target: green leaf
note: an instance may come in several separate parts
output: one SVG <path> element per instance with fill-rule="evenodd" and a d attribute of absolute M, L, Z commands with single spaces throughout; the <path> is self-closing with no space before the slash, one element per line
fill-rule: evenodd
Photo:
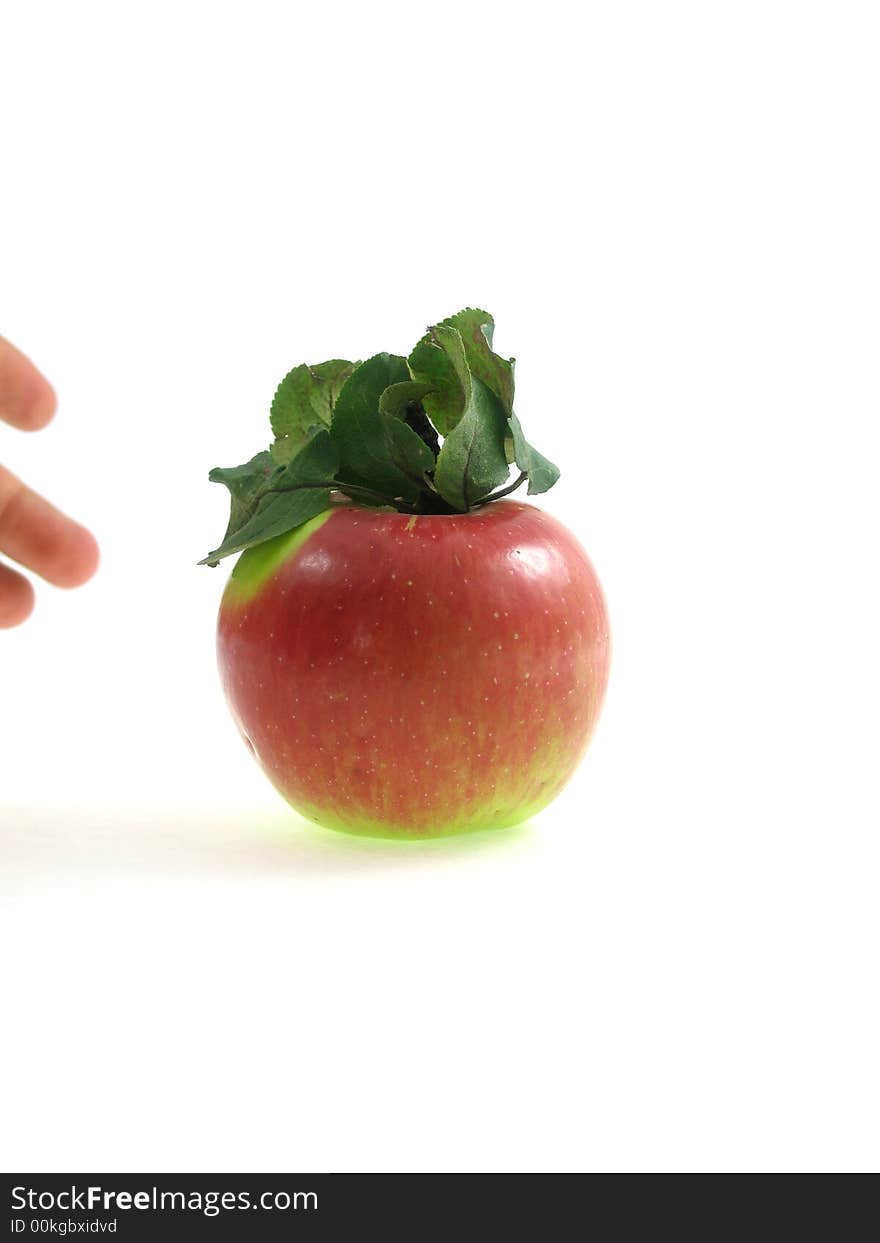
<path fill-rule="evenodd" d="M 505 412 L 498 398 L 479 379 L 473 378 L 469 403 L 457 426 L 445 439 L 438 458 L 434 478 L 435 486 L 446 501 L 458 510 L 467 511 L 473 503 L 487 495 L 508 478 L 509 468 L 505 452 L 505 439 L 508 428 Z"/>
<path fill-rule="evenodd" d="M 398 497 L 414 501 L 426 486 L 424 474 L 435 466 L 433 454 L 417 433 L 398 418 L 380 409 L 380 401 L 387 388 L 409 381 L 406 359 L 384 353 L 375 356 L 360 365 L 345 384 L 336 403 L 331 424 L 331 433 L 340 457 L 339 480 L 371 489 L 392 500 Z"/>
<path fill-rule="evenodd" d="M 520 422 L 515 414 L 511 414 L 509 422 L 513 435 L 515 460 L 521 471 L 528 475 L 528 494 L 532 495 L 546 492 L 557 482 L 560 476 L 559 468 L 533 448 L 525 439 Z"/>
<path fill-rule="evenodd" d="M 431 390 L 423 398 L 424 408 L 437 430 L 445 437 L 455 428 L 467 407 L 470 396 L 470 373 L 467 366 L 463 342 L 458 331 L 454 327 L 440 325 L 432 328 L 418 343 L 410 355 L 408 361 L 414 380 L 429 385 Z"/>
<path fill-rule="evenodd" d="M 420 401 L 433 391 L 432 384 L 414 381 L 406 381 L 393 384 L 386 388 L 379 398 L 379 408 L 381 412 L 399 419 L 404 419 L 410 403 Z"/>
<path fill-rule="evenodd" d="M 224 540 L 241 527 L 252 515 L 256 509 L 259 497 L 270 483 L 271 477 L 280 472 L 269 452 L 263 451 L 246 463 L 232 468 L 213 468 L 208 475 L 210 482 L 220 482 L 230 490 L 230 517 Z"/>
<path fill-rule="evenodd" d="M 252 498 L 243 522 L 233 529 L 231 524 L 221 545 L 199 563 L 214 566 L 223 558 L 291 530 L 326 509 L 330 503 L 330 488 L 316 485 L 331 482 L 338 467 L 338 453 L 328 431 L 321 429 L 313 435 L 297 456 L 284 469 L 277 469 L 264 480 L 264 489 L 268 486 L 274 490 Z"/>
<path fill-rule="evenodd" d="M 441 322 L 445 326 L 450 326 L 458 330 L 462 338 L 467 364 L 473 376 L 477 378 L 499 398 L 508 417 L 512 414 L 514 394 L 514 360 L 501 357 L 492 350 L 494 327 L 493 317 L 487 312 L 477 309 L 467 308 Z"/>
<path fill-rule="evenodd" d="M 312 436 L 304 448 L 273 483 L 274 487 L 289 487 L 318 480 L 333 481 L 339 466 L 338 451 L 328 430 L 321 429 Z"/>
<path fill-rule="evenodd" d="M 468 308 L 442 321 L 443 326 L 453 327 L 460 334 L 468 368 L 474 379 L 482 383 L 497 397 L 510 421 L 506 444 L 507 461 L 515 460 L 521 471 L 528 475 L 528 494 L 544 493 L 557 482 L 560 473 L 558 468 L 529 445 L 524 436 L 520 422 L 513 411 L 514 389 L 514 359 L 508 360 L 495 353 L 492 348 L 494 321 L 490 313 L 477 309 Z"/>
<path fill-rule="evenodd" d="M 281 466 L 285 466 L 294 459 L 305 445 L 317 431 L 322 430 L 322 424 L 311 424 L 273 441 L 269 451 L 274 462 Z"/>
<path fill-rule="evenodd" d="M 357 365 L 345 360 L 335 359 L 314 365 L 302 364 L 289 372 L 277 388 L 270 410 L 270 421 L 276 440 L 272 448 L 273 457 L 280 463 L 286 463 L 292 459 L 316 430 L 330 426 L 332 412 L 341 389 Z"/>

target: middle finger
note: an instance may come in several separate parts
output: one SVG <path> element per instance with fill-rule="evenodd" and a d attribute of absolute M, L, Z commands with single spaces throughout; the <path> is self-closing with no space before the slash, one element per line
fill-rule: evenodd
<path fill-rule="evenodd" d="M 54 585 L 65 588 L 78 586 L 89 579 L 97 568 L 98 552 L 96 543 L 89 531 L 63 514 L 47 501 L 27 487 L 6 469 L 0 466 L 0 550 L 14 560 L 28 567 Z"/>

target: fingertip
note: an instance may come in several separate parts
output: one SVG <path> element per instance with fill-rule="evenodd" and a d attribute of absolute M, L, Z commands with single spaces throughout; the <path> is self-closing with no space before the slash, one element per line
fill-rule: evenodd
<path fill-rule="evenodd" d="M 11 629 L 25 622 L 33 611 L 35 603 L 35 593 L 31 581 L 4 565 L 0 565 L 0 629 Z"/>
<path fill-rule="evenodd" d="M 77 525 L 69 535 L 61 568 L 57 570 L 53 578 L 55 584 L 65 589 L 72 589 L 83 585 L 95 575 L 100 562 L 100 550 L 96 539 L 87 528 Z"/>
<path fill-rule="evenodd" d="M 40 375 L 39 384 L 35 384 L 25 416 L 24 430 L 31 431 L 40 431 L 51 422 L 56 414 L 58 402 L 55 389 Z"/>
<path fill-rule="evenodd" d="M 101 557 L 99 544 L 93 534 L 83 527 L 83 559 L 82 563 L 83 583 L 89 581 L 96 573 L 99 567 Z"/>
<path fill-rule="evenodd" d="M 37 431 L 46 426 L 54 416 L 57 406 L 57 397 L 50 383 L 25 355 L 4 339 L 0 337 L 0 418 L 23 431 Z"/>

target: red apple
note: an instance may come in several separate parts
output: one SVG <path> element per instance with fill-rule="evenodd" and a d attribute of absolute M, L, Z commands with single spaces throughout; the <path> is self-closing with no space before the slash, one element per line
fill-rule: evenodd
<path fill-rule="evenodd" d="M 529 504 L 501 501 L 463 514 L 414 515 L 345 505 L 331 508 L 296 529 L 245 551 L 231 575 L 219 613 L 218 651 L 222 682 L 239 729 L 272 783 L 301 814 L 328 827 L 363 835 L 424 838 L 516 824 L 546 806 L 564 787 L 584 753 L 601 706 L 608 674 L 609 634 L 605 602 L 595 573 L 582 547 L 558 521 Z"/>

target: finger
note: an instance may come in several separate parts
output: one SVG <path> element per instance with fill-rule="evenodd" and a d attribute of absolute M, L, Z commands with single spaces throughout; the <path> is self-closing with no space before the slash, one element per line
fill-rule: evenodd
<path fill-rule="evenodd" d="M 10 628 L 18 625 L 25 621 L 32 611 L 34 603 L 34 590 L 28 579 L 0 562 L 0 628 Z"/>
<path fill-rule="evenodd" d="M 0 337 L 0 418 L 18 428 L 31 431 L 41 429 L 51 420 L 57 404 L 54 390 L 29 359 L 6 340 Z"/>
<path fill-rule="evenodd" d="M 31 569 L 56 586 L 67 588 L 81 585 L 94 575 L 99 557 L 97 544 L 89 531 L 63 514 L 6 470 L 0 466 L 0 551 Z"/>

